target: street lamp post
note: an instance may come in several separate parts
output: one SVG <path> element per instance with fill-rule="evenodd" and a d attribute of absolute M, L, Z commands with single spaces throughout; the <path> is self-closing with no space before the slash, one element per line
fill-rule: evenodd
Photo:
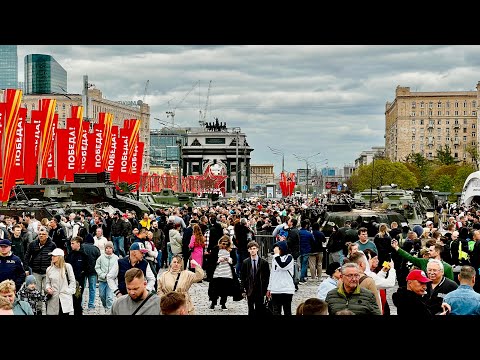
<path fill-rule="evenodd" d="M 239 156 L 238 158 L 239 152 L 239 136 L 240 128 L 238 127 L 234 127 L 233 126 L 232 131 L 236 133 L 236 162 L 235 181 L 235 194 L 239 193 L 238 192 L 239 176 Z"/>
<path fill-rule="evenodd" d="M 176 140 L 178 147 L 179 152 L 178 157 L 179 155 L 178 162 L 178 175 L 177 186 L 178 190 L 176 191 L 180 192 L 183 191 L 182 184 L 182 142 L 181 138 Z"/>
<path fill-rule="evenodd" d="M 282 156 L 282 174 L 284 171 L 284 152 L 281 150 L 273 148 L 269 146 L 267 147 L 270 149 L 273 154 L 280 155 Z"/>
<path fill-rule="evenodd" d="M 317 152 L 319 153 L 316 153 L 307 157 L 300 156 L 295 154 L 292 154 L 298 159 L 296 160 L 305 161 L 306 165 L 306 172 L 307 170 L 306 179 L 306 196 L 308 201 L 308 195 L 309 191 L 308 186 L 308 172 L 309 164 L 308 160 L 311 158 L 312 158 L 321 154 L 321 152 Z"/>

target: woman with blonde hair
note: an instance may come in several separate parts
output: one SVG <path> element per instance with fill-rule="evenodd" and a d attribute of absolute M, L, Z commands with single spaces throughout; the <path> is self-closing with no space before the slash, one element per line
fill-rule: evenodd
<path fill-rule="evenodd" d="M 163 272 L 158 278 L 157 283 L 157 293 L 160 297 L 171 291 L 176 291 L 184 294 L 186 298 L 186 302 L 189 315 L 195 315 L 195 309 L 188 292 L 192 284 L 203 280 L 204 275 L 204 271 L 195 260 L 191 260 L 190 263 L 195 269 L 195 273 L 187 269 L 184 270 L 184 261 L 182 255 L 174 255 L 169 266 L 168 270 Z"/>
<path fill-rule="evenodd" d="M 64 261 L 64 253 L 62 249 L 56 248 L 48 255 L 52 255 L 51 265 L 46 269 L 46 285 L 45 289 L 48 299 L 46 304 L 47 308 L 46 315 L 73 315 L 73 299 L 72 295 L 76 293 L 76 281 L 72 266 Z"/>

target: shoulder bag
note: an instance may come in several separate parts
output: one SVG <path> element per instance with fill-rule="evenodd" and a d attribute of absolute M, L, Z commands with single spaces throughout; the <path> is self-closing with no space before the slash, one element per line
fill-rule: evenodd
<path fill-rule="evenodd" d="M 135 310 L 132 314 L 132 315 L 136 315 L 136 314 L 139 310 L 146 302 L 150 297 L 154 295 L 154 292 L 150 292 L 149 294 Z"/>

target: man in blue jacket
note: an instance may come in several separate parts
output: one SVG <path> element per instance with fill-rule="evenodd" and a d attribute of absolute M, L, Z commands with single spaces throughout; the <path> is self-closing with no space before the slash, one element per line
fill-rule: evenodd
<path fill-rule="evenodd" d="M 12 243 L 7 239 L 2 239 L 0 242 L 0 282 L 8 279 L 14 281 L 16 286 L 16 291 L 19 291 L 21 286 L 25 280 L 26 276 L 21 259 L 17 256 L 12 253 L 11 248 Z"/>

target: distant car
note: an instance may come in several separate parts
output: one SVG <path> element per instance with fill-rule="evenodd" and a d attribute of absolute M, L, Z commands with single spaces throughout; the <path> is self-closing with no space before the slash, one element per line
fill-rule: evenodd
<path fill-rule="evenodd" d="M 295 191 L 294 193 L 294 197 L 298 198 L 302 198 L 302 192 L 300 191 Z"/>

